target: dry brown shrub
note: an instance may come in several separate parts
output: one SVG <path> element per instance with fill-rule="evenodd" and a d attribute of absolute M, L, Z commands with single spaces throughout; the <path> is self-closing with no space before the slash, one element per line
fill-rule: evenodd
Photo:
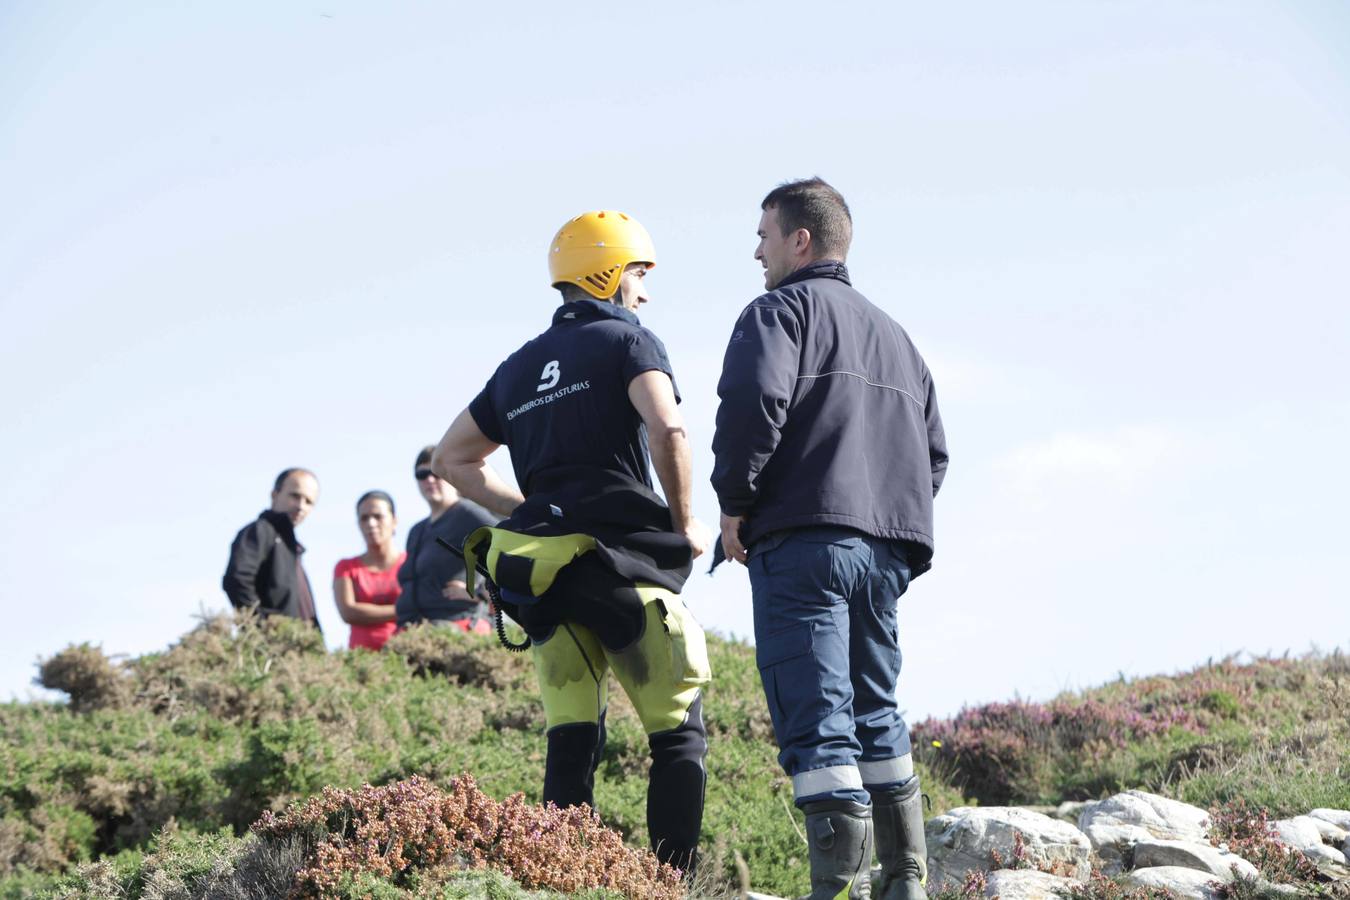
<path fill-rule="evenodd" d="M 295 706 L 297 685 L 340 670 L 342 664 L 325 652 L 322 635 L 308 625 L 286 617 L 275 616 L 260 619 L 247 610 L 203 618 L 200 624 L 164 653 L 143 657 L 134 663 L 136 702 L 172 720 L 179 714 L 199 709 L 228 722 L 256 722 L 285 716 Z"/>
<path fill-rule="evenodd" d="M 381 787 L 364 786 L 356 790 L 325 789 L 322 794 L 281 814 L 265 814 L 252 829 L 265 841 L 280 841 L 306 835 L 317 836 L 317 844 L 295 876 L 292 897 L 315 898 L 330 895 L 347 876 L 368 873 L 400 882 L 412 873 L 433 874 L 459 868 L 494 868 L 527 888 L 573 892 L 600 887 L 645 900 L 677 900 L 685 894 L 677 871 L 658 862 L 649 851 L 627 848 L 618 833 L 604 827 L 589 807 L 560 808 L 527 804 L 519 793 L 499 803 L 479 790 L 472 776 L 460 775 L 444 790 L 418 777 Z"/>
<path fill-rule="evenodd" d="M 417 675 L 444 677 L 458 684 L 491 687 L 499 689 L 525 687 L 532 683 L 533 673 L 530 655 L 504 652 L 495 638 L 464 634 L 457 628 L 425 623 L 398 632 L 385 644 L 385 651 L 404 657 Z"/>
<path fill-rule="evenodd" d="M 124 706 L 130 698 L 130 682 L 122 668 L 106 656 L 99 647 L 86 643 L 67 647 L 40 664 L 38 681 L 44 687 L 69 694 L 71 709 L 76 712 L 88 712 L 100 709 L 115 709 Z"/>

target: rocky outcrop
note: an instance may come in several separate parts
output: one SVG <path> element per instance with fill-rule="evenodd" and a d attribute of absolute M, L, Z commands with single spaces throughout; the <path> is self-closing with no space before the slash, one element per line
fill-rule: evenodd
<path fill-rule="evenodd" d="M 1309 817 L 1330 823 L 1350 833 L 1350 811 L 1321 808 L 1311 810 L 1308 814 Z"/>
<path fill-rule="evenodd" d="M 1238 855 L 1214 847 L 1209 844 L 1164 840 L 1143 840 L 1133 847 L 1132 864 L 1135 869 L 1158 867 L 1182 867 L 1210 873 L 1211 876 L 1226 882 L 1233 879 L 1234 873 L 1247 878 L 1257 878 L 1259 873 L 1255 866 Z"/>
<path fill-rule="evenodd" d="M 1302 853 L 1326 874 L 1339 878 L 1350 878 L 1350 869 L 1345 850 L 1347 832 L 1324 817 L 1304 815 L 1276 821 L 1272 825 L 1279 839 Z M 1333 810 L 1321 810 L 1325 813 L 1338 812 Z"/>
<path fill-rule="evenodd" d="M 1127 867 L 1128 855 L 1136 843 L 1147 840 L 1172 840 L 1198 844 L 1207 843 L 1208 814 L 1200 808 L 1139 790 L 1131 790 L 1111 797 L 1084 810 L 1080 816 L 1078 827 L 1087 836 L 1102 862 L 1102 868 L 1108 874 L 1114 874 Z"/>
<path fill-rule="evenodd" d="M 968 872 L 995 870 L 1004 866 L 1017 865 L 1046 871 L 1085 882 L 1091 873 L 1091 846 L 1087 838 L 1073 826 L 1042 814 L 1015 807 L 961 807 L 931 819 L 926 826 L 929 861 L 929 884 L 936 886 L 960 884 Z"/>
<path fill-rule="evenodd" d="M 1221 885 L 1238 877 L 1259 882 L 1263 896 L 1296 898 L 1303 895 L 1299 887 L 1266 883 L 1252 862 L 1208 841 L 1208 814 L 1199 808 L 1134 789 L 1081 807 L 1055 807 L 1055 818 L 1020 807 L 960 807 L 933 818 L 926 824 L 930 891 L 962 884 L 969 872 L 985 872 L 985 896 L 1005 900 L 1056 900 L 1089 879 L 1094 849 L 1101 870 L 1140 887 L 1167 888 L 1179 898 L 1214 900 Z M 1350 881 L 1344 846 L 1350 838 L 1350 811 L 1317 808 L 1308 814 L 1272 823 L 1274 836 L 1315 863 L 1323 874 L 1334 879 Z M 1074 827 L 1058 817 L 1076 812 L 1080 827 Z"/>
<path fill-rule="evenodd" d="M 1177 897 L 1189 900 L 1215 900 L 1219 895 L 1214 883 L 1214 878 L 1211 874 L 1195 869 L 1177 866 L 1163 866 L 1138 869 L 1127 874 L 1124 879 L 1132 885 L 1154 888 L 1165 888 L 1173 892 Z"/>
<path fill-rule="evenodd" d="M 1057 900 L 1070 896 L 1071 889 L 1080 883 L 1073 879 L 1057 876 L 1034 870 L 996 870 L 987 876 L 985 897 L 1001 900 Z"/>

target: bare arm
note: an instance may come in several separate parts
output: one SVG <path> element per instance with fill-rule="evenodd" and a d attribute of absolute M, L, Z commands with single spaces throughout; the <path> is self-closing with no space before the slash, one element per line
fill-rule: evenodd
<path fill-rule="evenodd" d="M 498 515 L 507 517 L 524 499 L 523 495 L 505 483 L 485 460 L 500 445 L 486 438 L 466 408 L 454 420 L 435 450 L 431 465 L 434 472 L 451 483 L 459 493 Z"/>
<path fill-rule="evenodd" d="M 377 625 L 394 620 L 396 615 L 395 604 L 380 605 L 356 601 L 354 589 L 350 578 L 343 576 L 334 578 L 333 588 L 336 604 L 340 615 L 344 622 L 354 625 Z"/>
<path fill-rule="evenodd" d="M 628 385 L 628 397 L 646 425 L 652 462 L 671 511 L 672 527 L 690 541 L 696 558 L 705 551 L 707 540 L 706 531 L 692 513 L 691 453 L 686 430 L 676 402 L 672 383 L 668 375 L 658 370 L 650 370 L 633 378 Z"/>

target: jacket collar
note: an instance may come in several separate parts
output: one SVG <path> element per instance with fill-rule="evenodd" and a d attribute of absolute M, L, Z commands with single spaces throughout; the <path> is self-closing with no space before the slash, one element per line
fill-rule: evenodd
<path fill-rule="evenodd" d="M 836 260 L 817 260 L 802 267 L 792 273 L 775 286 L 776 289 L 813 278 L 833 278 L 851 286 L 847 268 L 843 262 Z"/>
<path fill-rule="evenodd" d="M 634 325 L 640 325 L 638 317 L 630 311 L 617 304 L 590 299 L 566 302 L 555 311 L 552 324 L 557 325 L 567 321 L 584 321 L 608 318 L 621 320 Z"/>
<path fill-rule="evenodd" d="M 259 514 L 259 518 L 268 521 L 277 531 L 285 543 L 297 553 L 303 553 L 305 549 L 298 541 L 296 537 L 293 524 L 288 515 L 268 509 Z"/>

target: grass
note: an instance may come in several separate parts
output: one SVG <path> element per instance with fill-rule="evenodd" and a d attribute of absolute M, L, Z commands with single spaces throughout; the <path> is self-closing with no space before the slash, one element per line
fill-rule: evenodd
<path fill-rule="evenodd" d="M 542 713 L 528 656 L 507 654 L 490 639 L 432 628 L 397 635 L 386 652 L 326 652 L 316 634 L 287 620 L 236 623 L 220 617 L 206 621 L 165 652 L 114 664 L 95 647 L 73 646 L 42 664 L 40 681 L 69 695 L 70 702 L 0 704 L 0 896 L 194 897 L 210 880 L 249 871 L 255 880 L 292 878 L 318 846 L 313 834 L 298 843 L 263 839 L 254 824 L 267 813 L 282 815 L 328 790 L 390 785 L 418 776 L 438 790 L 451 790 L 466 772 L 486 798 L 538 802 L 543 768 Z M 1350 663 L 1339 653 L 1295 659 L 1220 660 L 1176 676 L 1122 681 L 1048 702 L 991 704 L 915 725 L 916 758 L 934 813 L 969 803 L 1051 803 L 1142 787 L 1207 807 L 1242 798 L 1279 817 L 1321 806 L 1350 808 Z M 755 890 L 792 896 L 806 889 L 808 863 L 788 780 L 781 772 L 750 646 L 712 636 L 708 646 L 715 676 L 703 702 L 711 747 L 699 896 L 737 896 L 736 857 L 743 858 Z M 621 690 L 611 690 L 610 737 L 597 779 L 596 800 L 603 819 L 632 847 L 645 847 L 646 738 Z M 419 863 L 394 877 L 356 865 L 324 895 L 353 897 L 550 896 L 547 886 L 526 887 L 497 875 Z"/>

